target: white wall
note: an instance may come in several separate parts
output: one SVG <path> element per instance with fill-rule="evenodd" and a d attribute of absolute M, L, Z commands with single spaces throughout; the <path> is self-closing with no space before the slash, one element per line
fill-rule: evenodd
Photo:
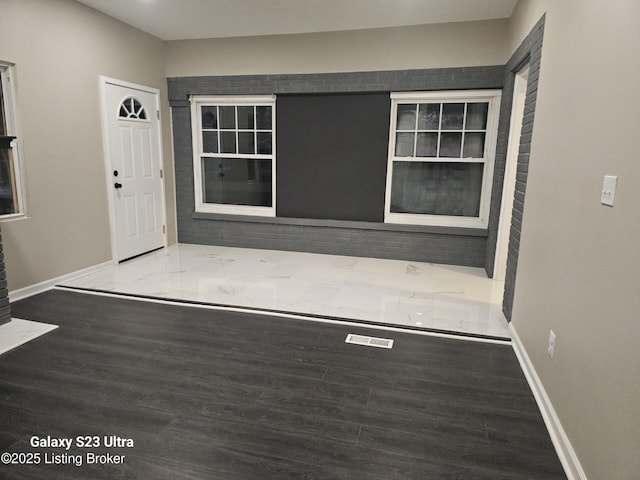
<path fill-rule="evenodd" d="M 528 352 L 587 475 L 590 480 L 634 480 L 640 478 L 640 262 L 640 151 L 638 147 L 638 112 L 640 108 L 640 3 L 635 0 L 616 0 L 606 3 L 599 0 L 520 0 L 510 26 L 510 45 L 513 50 L 546 10 L 546 24 L 528 180 L 512 321 Z M 615 207 L 600 205 L 602 181 L 605 174 L 619 175 Z M 550 328 L 557 334 L 555 357 L 552 361 L 546 352 Z"/>
<path fill-rule="evenodd" d="M 17 77 L 15 81 L 23 147 L 22 155 L 26 169 L 28 218 L 2 223 L 9 289 L 14 290 L 107 261 L 111 259 L 110 233 L 99 105 L 98 76 L 104 75 L 161 89 L 161 97 L 166 100 L 166 82 L 164 72 L 164 42 L 125 25 L 72 0 L 0 0 L 0 60 L 16 63 Z M 164 156 L 168 199 L 174 199 L 168 105 L 163 99 L 165 149 Z M 169 231 L 175 239 L 174 200 L 168 204 Z"/>
<path fill-rule="evenodd" d="M 281 73 L 312 73 L 391 70 L 444 67 L 495 65 L 503 64 L 507 55 L 506 32 L 508 22 L 504 20 L 442 24 L 411 27 L 375 29 L 356 31 L 184 41 L 172 41 L 167 43 L 167 76 L 228 75 Z"/>

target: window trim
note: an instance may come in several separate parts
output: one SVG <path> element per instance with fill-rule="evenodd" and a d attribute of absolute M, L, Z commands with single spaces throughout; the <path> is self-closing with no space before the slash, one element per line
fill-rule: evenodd
<path fill-rule="evenodd" d="M 488 228 L 488 223 L 495 159 L 501 98 L 502 90 L 460 90 L 456 91 L 400 92 L 391 92 L 391 104 L 387 174 L 385 196 L 385 205 L 384 222 L 389 223 L 474 228 Z M 481 159 L 472 158 L 400 157 L 395 157 L 395 144 L 397 117 L 397 106 L 401 103 L 420 103 L 426 100 L 441 103 L 472 102 L 485 101 L 489 102 L 487 117 L 485 144 L 485 156 Z M 484 163 L 479 215 L 478 217 L 399 213 L 394 213 L 390 211 L 393 168 L 395 161 L 453 163 Z"/>
<path fill-rule="evenodd" d="M 192 141 L 193 156 L 194 190 L 195 212 L 274 217 L 276 216 L 276 95 L 209 96 L 193 95 L 189 98 L 191 109 Z M 272 148 L 271 155 L 259 154 L 234 154 L 226 153 L 212 154 L 203 152 L 202 137 L 202 122 L 199 112 L 201 106 L 215 106 L 223 105 L 246 106 L 272 106 Z M 272 196 L 271 207 L 241 205 L 205 203 L 202 186 L 202 176 L 201 161 L 202 157 L 219 158 L 248 158 L 263 159 L 270 158 L 272 163 Z"/>
<path fill-rule="evenodd" d="M 4 96 L 4 108 L 6 124 L 6 132 L 7 136 L 15 137 L 11 142 L 15 180 L 15 184 L 16 192 L 14 192 L 18 205 L 18 211 L 15 213 L 0 215 L 0 222 L 9 220 L 13 220 L 23 218 L 27 216 L 27 208 L 24 170 L 24 166 L 21 153 L 22 151 L 22 138 L 20 134 L 19 122 L 16 105 L 16 92 L 14 87 L 16 75 L 15 68 L 15 64 L 7 62 L 0 61 L 0 79 Z"/>

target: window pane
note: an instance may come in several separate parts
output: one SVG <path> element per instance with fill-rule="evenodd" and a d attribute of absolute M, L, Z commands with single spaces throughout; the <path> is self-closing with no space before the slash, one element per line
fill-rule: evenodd
<path fill-rule="evenodd" d="M 416 150 L 416 157 L 437 157 L 438 133 L 434 132 L 433 133 L 429 132 L 430 133 L 418 133 Z"/>
<path fill-rule="evenodd" d="M 254 129 L 254 106 L 238 106 L 237 110 L 238 120 L 238 129 Z"/>
<path fill-rule="evenodd" d="M 416 104 L 399 104 L 397 107 L 397 123 L 396 130 L 414 130 L 416 127 Z"/>
<path fill-rule="evenodd" d="M 236 129 L 235 114 L 235 106 L 220 106 L 220 115 L 221 119 L 220 121 L 222 129 Z"/>
<path fill-rule="evenodd" d="M 440 140 L 440 146 L 439 157 L 452 158 L 460 158 L 461 150 L 462 137 L 462 133 L 458 132 L 450 132 L 448 133 L 442 133 Z"/>
<path fill-rule="evenodd" d="M 449 103 L 443 104 L 442 115 L 442 130 L 462 130 L 463 126 L 464 107 L 464 103 Z"/>
<path fill-rule="evenodd" d="M 272 132 L 257 132 L 257 143 L 258 141 L 257 150 L 257 154 L 265 154 L 270 155 L 272 152 Z"/>
<path fill-rule="evenodd" d="M 414 153 L 413 150 L 415 133 L 396 133 L 396 141 L 395 156 L 401 157 L 404 156 L 413 156 Z"/>
<path fill-rule="evenodd" d="M 465 130 L 485 130 L 486 128 L 487 121 L 488 103 L 485 102 L 481 103 L 467 103 L 467 112 Z"/>
<path fill-rule="evenodd" d="M 135 98 L 133 99 L 134 111 L 135 115 L 133 115 L 133 118 L 146 119 L 146 113 L 143 107 L 140 102 L 136 99 Z"/>
<path fill-rule="evenodd" d="M 475 132 L 466 132 L 465 135 L 463 155 L 464 158 L 483 158 L 484 156 L 485 133 Z"/>
<path fill-rule="evenodd" d="M 440 104 L 420 104 L 419 108 L 418 125 L 418 130 L 439 130 L 440 112 Z"/>
<path fill-rule="evenodd" d="M 16 191 L 14 166 L 13 163 L 13 154 L 11 148 L 0 148 L 0 215 L 18 213 L 18 203 L 15 195 Z"/>
<path fill-rule="evenodd" d="M 202 131 L 203 139 L 203 153 L 218 153 L 218 131 Z"/>
<path fill-rule="evenodd" d="M 272 207 L 272 160 L 209 158 L 202 158 L 204 203 L 261 206 Z"/>
<path fill-rule="evenodd" d="M 398 213 L 423 214 L 478 217 L 479 212 L 483 170 L 483 163 L 406 162 L 397 160 L 393 165 L 391 200 L 391 212 Z"/>
<path fill-rule="evenodd" d="M 257 122 L 257 130 L 272 130 L 272 106 L 256 106 Z"/>
<path fill-rule="evenodd" d="M 222 131 L 220 134 L 220 143 L 221 141 L 220 150 L 221 153 L 236 153 L 236 135 L 235 131 L 228 132 Z"/>
<path fill-rule="evenodd" d="M 207 129 L 218 129 L 217 114 L 217 107 L 213 106 L 205 106 L 207 107 L 202 107 L 201 111 L 202 117 L 202 128 Z"/>
<path fill-rule="evenodd" d="M 254 139 L 254 132 L 238 132 L 238 153 L 249 154 L 255 154 Z"/>

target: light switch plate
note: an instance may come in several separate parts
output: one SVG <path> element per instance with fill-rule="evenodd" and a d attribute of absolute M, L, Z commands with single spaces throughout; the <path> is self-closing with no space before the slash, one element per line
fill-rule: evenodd
<path fill-rule="evenodd" d="M 617 182 L 617 176 L 611 176 L 607 175 L 604 178 L 602 190 L 601 195 L 601 203 L 604 205 L 613 206 L 614 204 L 615 193 Z"/>
<path fill-rule="evenodd" d="M 553 359 L 555 351 L 556 335 L 553 331 L 554 330 L 550 330 L 549 335 L 548 350 L 548 354 L 551 359 Z"/>

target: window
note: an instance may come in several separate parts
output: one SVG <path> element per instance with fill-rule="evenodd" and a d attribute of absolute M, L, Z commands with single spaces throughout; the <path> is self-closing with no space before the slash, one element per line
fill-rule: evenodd
<path fill-rule="evenodd" d="M 146 120 L 147 118 L 146 112 L 144 108 L 138 100 L 133 97 L 127 97 L 121 104 L 119 110 L 119 118 L 130 120 L 132 119 L 139 120 Z"/>
<path fill-rule="evenodd" d="M 275 216 L 275 96 L 221 97 L 191 97 L 191 108 L 193 132 L 195 199 L 196 211 L 245 215 Z"/>
<path fill-rule="evenodd" d="M 392 93 L 389 151 L 385 208 L 385 222 L 396 223 L 485 228 L 487 224 L 495 150 L 500 97 L 500 91 L 461 91 L 455 92 Z"/>
<path fill-rule="evenodd" d="M 24 214 L 24 205 L 20 163 L 18 148 L 18 136 L 16 128 L 14 96 L 11 76 L 14 68 L 10 65 L 0 62 L 0 218 L 8 218 Z"/>

